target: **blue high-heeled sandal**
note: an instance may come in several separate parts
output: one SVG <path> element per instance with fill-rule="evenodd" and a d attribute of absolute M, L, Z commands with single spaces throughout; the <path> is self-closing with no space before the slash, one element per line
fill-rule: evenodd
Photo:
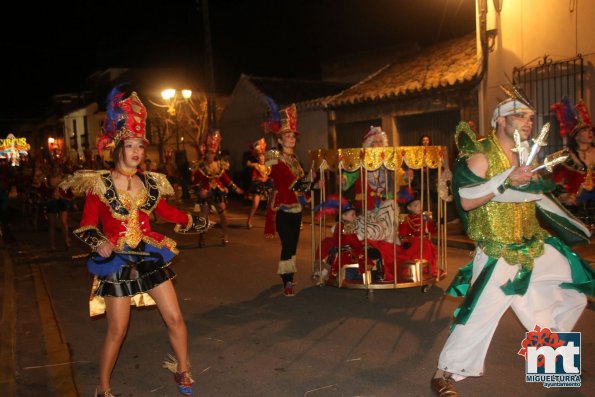
<path fill-rule="evenodd" d="M 168 355 L 168 358 L 163 362 L 163 367 L 167 369 L 174 374 L 174 379 L 178 386 L 179 391 L 182 395 L 191 396 L 193 391 L 193 385 L 194 381 L 191 374 L 189 370 L 185 371 L 177 371 L 178 365 L 177 359 L 171 355 Z"/>

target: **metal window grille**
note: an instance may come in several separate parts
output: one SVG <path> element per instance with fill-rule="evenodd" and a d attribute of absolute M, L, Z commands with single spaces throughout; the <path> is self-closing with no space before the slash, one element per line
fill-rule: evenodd
<path fill-rule="evenodd" d="M 566 95 L 574 106 L 584 95 L 584 76 L 583 57 L 579 55 L 568 60 L 554 61 L 545 55 L 535 66 L 525 66 L 513 69 L 513 83 L 518 87 L 522 88 L 524 92 L 531 101 L 536 110 L 536 127 L 539 132 L 545 123 L 550 122 L 551 127 L 548 139 L 548 146 L 543 149 L 540 154 L 544 155 L 561 149 L 564 145 L 559 133 L 559 124 L 554 113 L 549 107 Z"/>

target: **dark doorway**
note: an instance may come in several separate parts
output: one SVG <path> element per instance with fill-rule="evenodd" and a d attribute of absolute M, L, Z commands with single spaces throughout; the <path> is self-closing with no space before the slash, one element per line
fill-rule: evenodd
<path fill-rule="evenodd" d="M 381 119 L 373 119 L 373 120 L 349 123 L 340 123 L 336 125 L 337 139 L 337 148 L 357 148 L 361 147 L 364 135 L 368 132 L 371 126 L 381 126 Z"/>
<path fill-rule="evenodd" d="M 417 146 L 421 144 L 420 140 L 423 135 L 429 135 L 432 145 L 441 146 L 447 146 L 449 157 L 451 163 L 456 151 L 454 137 L 456 127 L 460 120 L 460 110 L 457 109 L 445 111 L 419 114 L 417 115 L 397 117 L 396 122 L 401 146 Z"/>

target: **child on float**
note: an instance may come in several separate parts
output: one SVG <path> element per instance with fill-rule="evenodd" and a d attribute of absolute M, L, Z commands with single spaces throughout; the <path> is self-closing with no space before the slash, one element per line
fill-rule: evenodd
<path fill-rule="evenodd" d="M 345 279 L 352 281 L 362 281 L 362 275 L 368 270 L 372 270 L 372 283 L 378 283 L 394 280 L 392 269 L 393 255 L 393 244 L 384 241 L 368 240 L 367 251 L 365 242 L 359 239 L 357 231 L 357 222 L 359 217 L 354 206 L 346 200 L 342 200 L 341 206 L 337 198 L 331 198 L 316 207 L 319 216 L 330 213 L 338 214 L 340 209 L 340 218 L 337 214 L 337 223 L 331 229 L 333 235 L 322 240 L 317 257 L 322 256 L 325 267 L 322 271 L 322 280 L 334 279 L 338 278 L 339 260 L 342 266 L 358 263 L 358 269 L 346 268 Z"/>
<path fill-rule="evenodd" d="M 405 206 L 408 212 L 399 226 L 399 238 L 400 236 L 404 257 L 409 261 L 415 261 L 419 259 L 423 259 L 427 261 L 429 265 L 429 273 L 436 278 L 437 270 L 436 264 L 437 260 L 437 250 L 431 240 L 431 235 L 437 232 L 436 225 L 432 218 L 432 213 L 428 211 L 422 211 L 422 203 L 419 198 L 415 197 Z M 428 269 L 424 268 L 424 273 L 428 273 Z"/>

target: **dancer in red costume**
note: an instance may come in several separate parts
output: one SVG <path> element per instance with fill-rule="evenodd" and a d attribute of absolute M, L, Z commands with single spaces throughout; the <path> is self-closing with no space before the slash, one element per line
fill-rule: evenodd
<path fill-rule="evenodd" d="M 208 219 L 211 205 L 215 208 L 219 217 L 222 229 L 221 244 L 224 246 L 229 243 L 228 234 L 228 224 L 226 211 L 229 191 L 242 195 L 244 191 L 236 185 L 228 175 L 226 171 L 228 167 L 227 163 L 218 159 L 217 156 L 221 140 L 221 135 L 219 131 L 215 130 L 207 136 L 205 157 L 198 165 L 193 177 L 194 183 L 198 189 L 198 203 L 201 209 L 201 215 Z M 199 235 L 199 247 L 204 246 L 203 234 Z"/>
<path fill-rule="evenodd" d="M 255 161 L 247 161 L 246 165 L 252 169 L 250 186 L 249 191 L 252 196 L 252 204 L 246 224 L 248 229 L 252 229 L 252 220 L 257 210 L 262 199 L 267 200 L 271 194 L 272 186 L 271 181 L 269 176 L 271 171 L 270 167 L 266 166 L 265 162 L 266 141 L 262 138 L 252 144 L 252 150 Z"/>
<path fill-rule="evenodd" d="M 592 230 L 595 230 L 595 148 L 593 140 L 594 136 L 592 122 L 585 105 L 581 101 L 576 107 L 576 116 L 568 100 L 565 98 L 551 107 L 556 113 L 560 126 L 560 135 L 569 137 L 568 142 L 569 157 L 565 163 L 555 169 L 553 180 L 562 187 L 558 198 L 566 207 Z"/>
<path fill-rule="evenodd" d="M 281 241 L 281 254 L 277 270 L 283 282 L 285 296 L 291 296 L 295 295 L 294 282 L 294 275 L 297 271 L 296 256 L 297 246 L 299 239 L 303 207 L 310 199 L 307 193 L 311 186 L 311 180 L 306 179 L 304 171 L 294 151 L 299 133 L 297 129 L 297 112 L 295 104 L 280 111 L 281 117 L 280 127 L 276 134 L 279 150 L 269 150 L 265 156 L 265 164 L 271 167 L 271 176 L 275 190 L 271 202 L 271 207 L 275 214 L 275 225 Z"/>
<path fill-rule="evenodd" d="M 175 354 L 163 365 L 173 372 L 180 393 L 191 396 L 193 387 L 188 354 L 187 330 L 181 312 L 175 290 L 171 281 L 176 275 L 170 267 L 173 258 L 178 254 L 175 241 L 150 229 L 149 215 L 154 211 L 162 218 L 176 224 L 175 231 L 182 233 L 202 233 L 210 227 L 207 219 L 190 215 L 168 204 L 163 196 L 175 194 L 165 175 L 152 172 L 144 172 L 137 170 L 143 160 L 148 142 L 145 136 L 146 110 L 136 93 L 119 86 L 112 90 L 108 98 L 107 114 L 103 129 L 104 134 L 98 144 L 99 153 L 105 147 L 113 147 L 114 169 L 98 171 L 79 171 L 59 185 L 64 190 L 72 189 L 75 194 L 87 194 L 80 227 L 72 232 L 91 248 L 93 252 L 87 264 L 89 271 L 95 275 L 90 302 L 90 315 L 107 314 L 107 333 L 101 352 L 99 367 L 99 382 L 95 396 L 109 397 L 114 395 L 111 390 L 110 379 L 128 328 L 131 305 L 147 306 L 156 304 L 168 329 L 169 340 Z"/>

